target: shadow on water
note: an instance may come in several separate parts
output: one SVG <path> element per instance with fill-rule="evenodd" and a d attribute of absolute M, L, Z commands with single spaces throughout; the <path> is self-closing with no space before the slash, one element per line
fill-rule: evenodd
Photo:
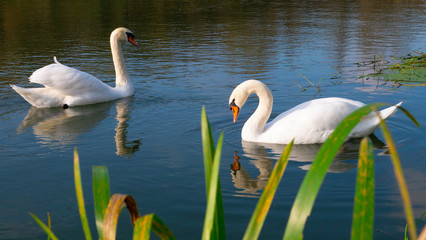
<path fill-rule="evenodd" d="M 261 192 L 265 187 L 276 161 L 281 155 L 286 145 L 282 144 L 274 144 L 250 142 L 242 141 L 243 153 L 243 157 L 250 159 L 250 163 L 259 171 L 259 175 L 253 177 L 244 168 L 240 161 L 241 158 L 235 150 L 234 155 L 234 162 L 230 165 L 232 180 L 236 189 L 240 189 L 236 191 L 237 196 L 250 197 L 259 196 Z M 344 162 L 350 160 L 357 160 L 361 139 L 350 139 L 341 147 L 334 160 L 329 167 L 327 172 L 334 173 L 344 173 L 356 167 L 356 164 Z M 299 168 L 305 170 L 309 170 L 314 159 L 323 144 L 307 144 L 305 145 L 294 145 L 290 154 L 289 161 L 297 162 Z M 386 151 L 385 144 L 374 135 L 370 135 L 374 149 Z"/>
<path fill-rule="evenodd" d="M 116 154 L 120 156 L 129 157 L 133 154 L 138 151 L 142 141 L 139 139 L 131 141 L 127 141 L 127 134 L 128 122 L 130 119 L 130 105 L 133 98 L 126 98 L 124 99 L 91 105 L 74 107 L 66 109 L 58 108 L 41 108 L 31 107 L 26 116 L 17 129 L 18 134 L 22 133 L 24 129 L 32 127 L 34 134 L 40 144 L 45 144 L 51 146 L 55 146 L 59 145 L 66 146 L 73 145 L 77 142 L 78 137 L 94 128 L 107 118 L 113 105 L 116 105 L 116 115 L 117 125 L 115 129 L 116 133 L 114 137 L 116 146 Z"/>

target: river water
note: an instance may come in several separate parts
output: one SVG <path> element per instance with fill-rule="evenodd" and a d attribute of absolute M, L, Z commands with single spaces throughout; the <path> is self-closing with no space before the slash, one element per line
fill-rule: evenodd
<path fill-rule="evenodd" d="M 357 78 L 372 71 L 371 61 L 380 58 L 385 62 L 426 49 L 426 5 L 424 1 L 199 1 L 96 1 L 0 0 L 0 132 L 0 239 L 45 239 L 46 235 L 27 213 L 32 212 L 46 221 L 46 212 L 51 214 L 53 230 L 60 239 L 83 239 L 83 234 L 77 208 L 73 179 L 72 152 L 77 147 L 80 157 L 86 203 L 92 233 L 96 234 L 94 220 L 91 181 L 91 170 L 94 165 L 108 166 L 112 193 L 131 194 L 136 200 L 141 214 L 156 213 L 169 227 L 178 239 L 200 239 L 206 206 L 200 126 L 201 107 L 205 106 L 216 139 L 224 131 L 224 144 L 220 170 L 228 240 L 242 238 L 258 199 L 283 146 L 245 143 L 240 138 L 241 127 L 257 106 L 257 97 L 250 97 L 239 117 L 239 123 L 233 124 L 227 100 L 234 87 L 246 79 L 259 79 L 269 86 L 274 96 L 273 117 L 297 104 L 316 98 L 338 96 L 366 102 L 381 102 L 396 103 L 404 99 L 403 106 L 415 116 L 422 126 L 426 126 L 426 87 L 400 87 L 376 78 Z M 53 55 L 64 64 L 87 72 L 112 85 L 115 77 L 109 47 L 109 33 L 121 25 L 134 31 L 139 48 L 128 45 L 123 47 L 128 71 L 136 89 L 133 97 L 111 102 L 67 109 L 35 109 L 10 88 L 9 83 L 31 88 L 27 79 L 33 71 L 53 62 Z M 350 235 L 358 146 L 357 141 L 350 141 L 333 163 L 326 177 L 304 231 L 305 239 L 348 239 Z M 416 219 L 426 210 L 426 195 L 425 128 L 416 128 L 400 110 L 387 121 L 399 151 Z M 391 162 L 386 152 L 380 130 L 374 137 L 376 189 L 374 239 L 403 239 L 405 224 L 403 209 Z M 278 239 L 282 237 L 294 198 L 319 145 L 295 147 L 260 236 L 261 239 Z M 118 225 L 118 239 L 130 239 L 132 231 L 127 214 L 123 212 Z M 230 169 L 236 151 L 242 168 L 238 172 Z M 319 86 L 320 92 L 304 79 Z"/>

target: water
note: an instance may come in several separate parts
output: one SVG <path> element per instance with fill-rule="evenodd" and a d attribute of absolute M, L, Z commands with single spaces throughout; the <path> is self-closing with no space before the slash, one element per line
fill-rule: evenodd
<path fill-rule="evenodd" d="M 251 96 L 242 111 L 237 124 L 233 124 L 227 100 L 234 87 L 244 80 L 252 78 L 263 80 L 271 89 L 275 98 L 272 117 L 297 104 L 314 98 L 335 96 L 370 102 L 396 103 L 404 99 L 404 105 L 425 127 L 426 117 L 423 103 L 426 99 L 425 88 L 394 87 L 389 83 L 373 79 L 361 81 L 357 77 L 371 70 L 371 66 L 360 66 L 356 63 L 371 61 L 377 55 L 387 60 L 425 49 L 426 31 L 425 3 L 421 1 L 402 2 L 292 1 L 284 3 L 280 1 L 196 1 L 174 2 L 152 1 L 0 1 L 0 102 L 0 129 L 3 136 L 0 145 L 0 239 L 45 239 L 45 235 L 27 213 L 32 212 L 46 221 L 46 212 L 51 213 L 54 232 L 62 239 L 83 239 L 73 185 L 72 152 L 77 146 L 80 156 L 87 210 L 92 230 L 95 235 L 91 179 L 91 168 L 95 165 L 106 165 L 109 169 L 112 192 L 126 193 L 134 197 L 142 214 L 154 212 L 163 219 L 178 239 L 200 239 L 206 204 L 200 128 L 200 108 L 205 105 L 216 139 L 223 130 L 225 139 L 220 170 L 228 240 L 242 237 L 254 208 L 282 147 L 242 143 L 240 136 L 241 127 L 257 105 L 257 98 Z M 135 33 L 139 48 L 128 45 L 124 47 L 127 66 L 135 87 L 135 96 L 117 101 L 68 109 L 32 109 L 8 84 L 30 87 L 27 77 L 35 70 L 52 62 L 53 55 L 62 63 L 90 73 L 112 85 L 115 78 L 108 43 L 110 31 L 123 25 Z M 306 239 L 348 239 L 350 235 L 358 146 L 356 141 L 348 144 L 333 164 L 325 179 L 304 232 Z M 399 111 L 388 122 L 400 153 L 416 218 L 426 210 L 425 129 L 416 127 Z M 375 142 L 376 176 L 375 239 L 402 239 L 405 224 L 403 211 L 391 163 L 384 149 L 382 135 L 377 130 Z M 318 146 L 297 147 L 293 153 L 261 233 L 261 239 L 278 239 L 282 237 L 294 198 Z M 127 214 L 123 212 L 118 225 L 118 238 L 129 239 L 132 233 Z M 240 158 L 241 171 L 231 171 L 235 150 Z M 316 84 L 321 83 L 319 93 L 300 74 Z M 303 92 L 294 82 L 308 89 Z"/>

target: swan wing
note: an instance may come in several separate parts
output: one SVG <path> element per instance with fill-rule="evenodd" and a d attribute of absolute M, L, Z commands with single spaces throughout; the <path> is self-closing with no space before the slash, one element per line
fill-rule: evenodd
<path fill-rule="evenodd" d="M 339 123 L 349 114 L 359 108 L 366 105 L 360 102 L 341 98 L 323 98 L 309 101 L 301 104 L 279 115 L 265 126 L 264 137 L 269 139 L 269 142 L 288 142 L 295 138 L 295 143 L 302 144 L 306 144 L 322 142 L 331 134 Z"/>
<path fill-rule="evenodd" d="M 272 126 L 277 125 L 283 125 L 288 121 L 298 125 L 305 125 L 305 127 L 316 128 L 319 130 L 328 129 L 334 129 L 348 114 L 365 105 L 365 104 L 360 102 L 342 98 L 323 98 L 309 101 L 298 105 L 291 109 L 278 115 L 275 119 L 268 124 Z"/>
<path fill-rule="evenodd" d="M 55 63 L 51 64 L 39 69 L 34 72 L 29 78 L 30 82 L 37 83 L 43 85 L 47 88 L 51 88 L 65 95 L 69 96 L 89 94 L 99 93 L 103 93 L 110 90 L 112 88 L 90 74 L 81 71 L 74 68 L 69 67 L 60 63 L 54 57 Z"/>

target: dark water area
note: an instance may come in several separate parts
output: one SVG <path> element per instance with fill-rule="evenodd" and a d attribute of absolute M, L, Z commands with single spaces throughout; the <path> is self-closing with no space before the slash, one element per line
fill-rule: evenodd
<path fill-rule="evenodd" d="M 205 106 L 216 139 L 224 131 L 224 142 L 220 171 L 228 239 L 242 238 L 256 204 L 283 146 L 241 142 L 241 127 L 257 106 L 257 97 L 250 97 L 239 117 L 239 123 L 233 124 L 227 100 L 235 86 L 247 79 L 258 79 L 267 84 L 275 97 L 271 118 L 300 103 L 322 97 L 343 97 L 368 103 L 377 102 L 397 103 L 404 99 L 403 106 L 415 116 L 422 126 L 426 126 L 426 87 L 398 87 L 379 79 L 358 79 L 372 70 L 371 62 L 375 56 L 390 62 L 402 56 L 426 50 L 426 3 L 422 1 L 244 1 L 94 1 L 0 0 L 0 132 L 0 239 L 45 239 L 46 235 L 27 213 L 32 212 L 46 222 L 48 211 L 52 218 L 52 229 L 60 239 L 83 239 L 83 235 L 77 206 L 73 179 L 72 154 L 75 147 L 79 150 L 86 205 L 92 233 L 96 234 L 91 183 L 92 165 L 108 166 L 112 193 L 131 194 L 136 200 L 141 214 L 156 213 L 169 227 L 178 239 L 200 239 L 206 205 L 200 122 L 201 107 Z M 121 25 L 132 30 L 140 47 L 123 46 L 127 68 L 135 88 L 134 96 L 116 101 L 66 109 L 35 109 L 10 88 L 10 84 L 33 88 L 27 79 L 33 71 L 53 62 L 53 55 L 63 64 L 85 71 L 113 86 L 115 78 L 109 45 L 109 34 Z M 350 239 L 357 160 L 358 141 L 349 141 L 333 163 L 325 179 L 304 232 L 305 239 Z M 426 210 L 426 196 L 425 127 L 418 128 L 400 111 L 387 120 L 400 155 L 416 219 Z M 386 151 L 380 131 L 376 131 L 374 142 L 376 187 L 374 239 L 403 239 L 405 222 L 401 199 L 391 163 Z M 296 193 L 320 145 L 295 146 L 259 239 L 281 239 Z M 118 239 L 131 239 L 133 229 L 124 210 L 118 225 Z M 241 170 L 231 171 L 235 150 L 240 158 Z M 320 85 L 320 93 L 303 78 Z"/>

